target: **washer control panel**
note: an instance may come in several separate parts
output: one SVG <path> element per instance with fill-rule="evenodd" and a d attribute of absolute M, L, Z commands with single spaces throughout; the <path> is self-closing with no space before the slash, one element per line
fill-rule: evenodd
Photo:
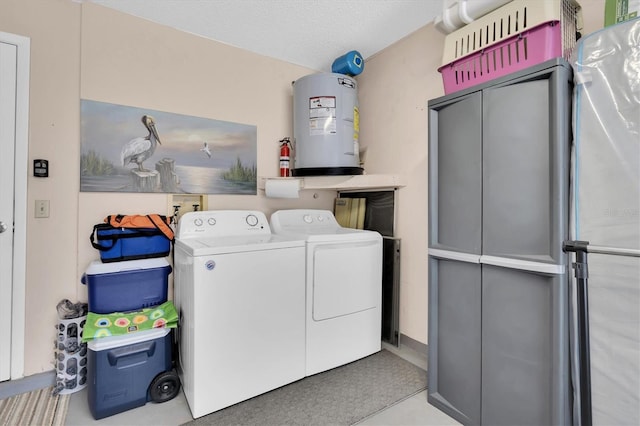
<path fill-rule="evenodd" d="M 210 211 L 186 212 L 180 219 L 176 234 L 176 238 L 203 237 L 244 236 L 251 235 L 270 235 L 271 231 L 266 216 L 261 211 L 227 210 L 214 210 Z"/>

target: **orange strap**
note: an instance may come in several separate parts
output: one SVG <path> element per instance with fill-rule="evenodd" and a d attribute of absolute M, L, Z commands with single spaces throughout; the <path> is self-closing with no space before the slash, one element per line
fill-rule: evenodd
<path fill-rule="evenodd" d="M 110 215 L 105 218 L 103 222 L 107 223 L 116 228 L 156 228 L 162 232 L 170 241 L 174 241 L 174 235 L 173 231 L 169 225 L 170 219 L 165 216 L 163 216 L 156 214 L 150 214 L 148 215 Z"/>

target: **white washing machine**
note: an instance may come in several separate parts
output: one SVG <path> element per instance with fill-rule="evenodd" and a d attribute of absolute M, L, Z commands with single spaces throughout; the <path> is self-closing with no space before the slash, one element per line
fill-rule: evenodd
<path fill-rule="evenodd" d="M 273 234 L 306 239 L 306 375 L 312 375 L 345 364 L 377 352 L 381 350 L 382 249 L 382 237 L 378 232 L 343 228 L 338 224 L 332 212 L 324 210 L 279 210 L 270 217 Z"/>
<path fill-rule="evenodd" d="M 187 212 L 179 221 L 174 252 L 174 300 L 180 316 L 178 331 L 179 356 L 178 367 L 185 395 L 193 417 L 197 418 L 305 377 L 305 240 L 271 234 L 269 224 L 263 213 L 256 211 L 221 211 Z"/>

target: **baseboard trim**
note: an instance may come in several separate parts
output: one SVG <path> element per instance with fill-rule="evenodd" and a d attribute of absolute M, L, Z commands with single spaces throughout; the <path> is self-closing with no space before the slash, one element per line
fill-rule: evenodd
<path fill-rule="evenodd" d="M 399 344 L 406 346 L 416 352 L 423 355 L 425 358 L 427 355 L 427 345 L 412 338 L 400 333 Z"/>
<path fill-rule="evenodd" d="M 19 379 L 2 382 L 0 384 L 0 399 L 5 399 L 16 395 L 35 390 L 50 387 L 55 384 L 56 374 L 55 370 L 45 372 L 36 374 Z"/>

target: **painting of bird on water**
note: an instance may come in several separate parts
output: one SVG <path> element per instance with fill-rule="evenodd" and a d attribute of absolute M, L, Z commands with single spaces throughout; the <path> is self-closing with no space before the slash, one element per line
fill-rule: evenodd
<path fill-rule="evenodd" d="M 223 194 L 257 194 L 257 130 L 255 126 L 135 107 L 107 103 L 82 99 L 81 104 L 81 137 L 80 186 L 82 192 L 145 192 Z"/>
<path fill-rule="evenodd" d="M 149 132 L 149 134 L 145 137 L 138 137 L 131 140 L 122 147 L 121 154 L 121 162 L 123 167 L 130 163 L 138 164 L 139 171 L 150 171 L 144 169 L 142 165 L 144 161 L 153 155 L 156 149 L 157 144 L 161 144 L 155 125 L 154 118 L 145 114 L 142 118 L 142 122 Z"/>

